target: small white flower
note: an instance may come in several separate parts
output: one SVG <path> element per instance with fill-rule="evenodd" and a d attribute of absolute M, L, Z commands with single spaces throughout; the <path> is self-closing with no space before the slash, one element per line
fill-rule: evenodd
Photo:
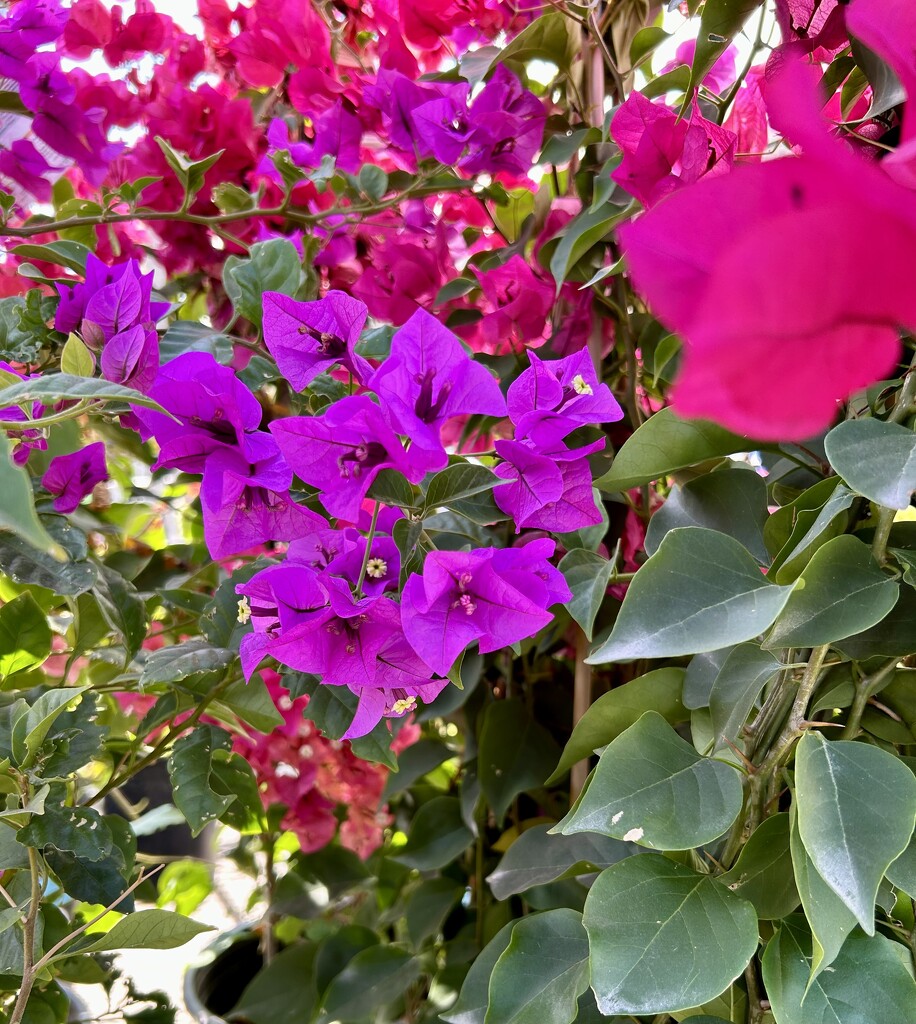
<path fill-rule="evenodd" d="M 368 559 L 366 571 L 367 575 L 374 579 L 381 579 L 388 573 L 388 567 L 387 563 L 384 559 L 376 557 Z"/>
<path fill-rule="evenodd" d="M 247 597 L 243 596 L 238 602 L 238 610 L 237 621 L 241 624 L 247 624 L 251 617 L 251 608 Z"/>
<path fill-rule="evenodd" d="M 577 374 L 572 381 L 572 387 L 579 395 L 593 395 L 593 388 L 589 385 L 581 374 Z"/>
<path fill-rule="evenodd" d="M 414 696 L 409 697 L 397 700 L 393 705 L 391 711 L 400 715 L 415 710 L 418 702 Z"/>

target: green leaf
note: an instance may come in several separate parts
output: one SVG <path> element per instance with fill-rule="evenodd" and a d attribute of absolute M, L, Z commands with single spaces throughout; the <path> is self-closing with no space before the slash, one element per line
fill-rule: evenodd
<path fill-rule="evenodd" d="M 713 685 L 727 658 L 737 645 L 734 645 L 716 650 L 695 655 L 688 664 L 684 678 L 682 698 L 684 706 L 692 710 L 708 708 Z"/>
<path fill-rule="evenodd" d="M 59 562 L 66 557 L 64 550 L 50 535 L 40 521 L 35 511 L 31 484 L 29 476 L 25 469 L 13 463 L 10 456 L 11 446 L 5 434 L 0 433 L 0 491 L 5 496 L 0 506 L 0 531 L 9 531 L 18 540 L 41 553 L 46 553 Z M 8 538 L 0 538 L 0 543 L 5 543 Z M 7 569 L 0 561 L 0 568 Z M 11 389 L 5 389 L 3 395 Z"/>
<path fill-rule="evenodd" d="M 344 926 L 324 939 L 317 950 L 314 972 L 317 990 L 320 995 L 324 994 L 335 977 L 341 972 L 357 953 L 380 944 L 379 936 L 372 930 L 361 925 L 350 924 Z"/>
<path fill-rule="evenodd" d="M 61 353 L 60 369 L 63 373 L 81 377 L 92 377 L 95 370 L 95 359 L 90 351 L 77 334 L 70 333 Z"/>
<path fill-rule="evenodd" d="M 592 126 L 575 129 L 571 129 L 552 135 L 546 142 L 536 162 L 542 165 L 566 165 L 579 149 L 592 144 L 602 142 L 601 130 Z"/>
<path fill-rule="evenodd" d="M 30 767 L 41 745 L 58 716 L 88 690 L 88 686 L 80 687 L 63 687 L 46 691 L 29 707 L 20 715 L 14 719 L 12 729 L 12 750 L 15 761 L 22 768 Z"/>
<path fill-rule="evenodd" d="M 130 661 L 139 650 L 146 636 L 149 619 L 145 604 L 134 585 L 109 566 L 99 563 L 97 577 L 92 592 L 107 623 L 120 638 L 126 651 L 126 661 Z"/>
<path fill-rule="evenodd" d="M 725 832 L 741 810 L 743 796 L 740 775 L 728 764 L 701 756 L 658 714 L 650 710 L 604 749 L 589 784 L 565 818 L 554 829 L 563 834 L 592 831 L 660 850 L 687 850 L 709 843 Z M 683 814 L 684 807 L 690 807 L 690 814 Z"/>
<path fill-rule="evenodd" d="M 895 605 L 899 594 L 899 586 L 879 568 L 866 545 L 853 536 L 846 534 L 832 539 L 817 550 L 803 572 L 765 642 L 765 647 L 814 647 L 859 633 L 881 621 Z"/>
<path fill-rule="evenodd" d="M 282 238 L 276 238 L 252 244 L 247 258 L 232 255 L 225 260 L 223 271 L 223 284 L 236 312 L 243 316 L 260 329 L 262 322 L 262 300 L 264 291 L 272 291 L 293 297 L 298 289 L 302 271 L 301 261 L 295 248 L 289 240 Z"/>
<path fill-rule="evenodd" d="M 430 514 L 440 507 L 453 507 L 455 503 L 485 492 L 491 491 L 493 487 L 502 482 L 489 468 L 471 464 L 458 464 L 449 467 L 435 475 L 430 482 L 425 495 L 423 515 Z"/>
<path fill-rule="evenodd" d="M 379 945 L 357 953 L 340 974 L 332 981 L 322 1002 L 323 1013 L 319 1019 L 319 1024 L 337 1021 L 347 1024 L 360 1021 L 373 1014 L 403 993 L 420 974 L 420 962 L 405 951 L 394 946 Z"/>
<path fill-rule="evenodd" d="M 415 948 L 421 946 L 426 939 L 440 934 L 444 923 L 448 915 L 464 894 L 464 887 L 450 878 L 434 877 L 423 881 L 410 896 L 405 915 L 405 921 L 410 939 Z"/>
<path fill-rule="evenodd" d="M 876 747 L 851 741 L 828 742 L 821 734 L 809 731 L 800 741 L 796 755 L 796 794 L 799 834 L 818 873 L 851 910 L 866 933 L 874 934 L 874 907 L 879 885 L 888 867 L 906 848 L 916 822 L 916 776 L 896 757 Z"/>
<path fill-rule="evenodd" d="M 51 652 L 52 634 L 45 615 L 30 593 L 25 592 L 3 606 L 0 610 L 0 678 L 31 669 L 43 663 Z"/>
<path fill-rule="evenodd" d="M 462 986 L 457 1001 L 446 1011 L 439 1015 L 448 1024 L 484 1024 L 485 1016 L 489 1004 L 488 991 L 489 981 L 496 963 L 509 944 L 516 921 L 511 921 L 501 928 L 473 961 Z"/>
<path fill-rule="evenodd" d="M 630 68 L 635 69 L 661 45 L 671 38 L 670 34 L 660 27 L 656 26 L 648 26 L 639 30 L 633 38 L 629 52 Z"/>
<path fill-rule="evenodd" d="M 585 254 L 605 237 L 613 226 L 623 218 L 624 214 L 619 207 L 608 204 L 594 209 L 588 209 L 581 212 L 565 227 L 557 245 L 550 258 L 549 269 L 556 282 L 556 287 L 558 292 L 570 271 Z"/>
<path fill-rule="evenodd" d="M 85 272 L 87 257 L 92 249 L 77 242 L 66 240 L 58 240 L 42 244 L 25 243 L 14 246 L 12 252 L 21 259 L 35 259 L 65 267 L 82 276 Z"/>
<path fill-rule="evenodd" d="M 87 861 L 67 852 L 45 851 L 44 856 L 49 866 L 57 876 L 64 891 L 72 898 L 86 902 L 107 906 L 119 899 L 129 886 L 124 877 L 124 860 L 120 850 L 114 849 L 111 855 L 97 862 Z M 119 909 L 126 912 L 131 909 L 130 897 L 119 904 Z M 71 955 L 65 951 L 64 956 Z"/>
<path fill-rule="evenodd" d="M 518 836 L 503 856 L 497 868 L 486 879 L 496 899 L 503 900 L 513 895 L 558 879 L 601 870 L 638 851 L 633 846 L 605 836 L 585 833 L 570 836 L 549 834 L 550 824 L 538 824 L 527 829 Z"/>
<path fill-rule="evenodd" d="M 401 473 L 393 469 L 383 469 L 376 477 L 369 489 L 367 496 L 394 508 L 405 509 L 411 509 L 416 507 L 417 501 L 413 488 Z"/>
<path fill-rule="evenodd" d="M 173 860 L 165 866 L 156 881 L 157 893 L 157 906 L 164 910 L 168 904 L 173 904 L 178 913 L 189 916 L 194 912 L 213 890 L 212 866 L 199 860 Z"/>
<path fill-rule="evenodd" d="M 751 555 L 734 538 L 709 530 L 687 526 L 667 533 L 656 553 L 643 565 L 630 584 L 610 637 L 585 659 L 591 664 L 677 656 L 709 651 L 754 638 L 770 626 L 789 598 L 792 589 L 768 583 Z"/>
<path fill-rule="evenodd" d="M 256 1024 L 298 1024 L 311 1019 L 318 1000 L 318 991 L 315 978 L 315 966 L 316 946 L 306 943 L 296 943 L 280 951 L 269 964 L 260 970 L 246 987 L 229 1015 L 234 1020 L 242 1020 Z"/>
<path fill-rule="evenodd" d="M 511 802 L 518 794 L 542 785 L 556 762 L 558 751 L 555 743 L 549 732 L 535 720 L 523 702 L 517 699 L 493 701 L 486 710 L 480 735 L 478 755 L 478 770 L 481 789 L 497 820 L 502 821 Z M 511 735 L 512 743 L 505 741 Z"/>
<path fill-rule="evenodd" d="M 98 812 L 92 808 L 68 807 L 60 805 L 49 804 L 41 815 L 33 815 L 29 824 L 18 831 L 16 838 L 23 845 L 41 849 L 49 847 L 62 852 L 68 852 L 85 861 L 96 862 L 111 854 L 113 843 L 111 831 Z"/>
<path fill-rule="evenodd" d="M 199 834 L 206 825 L 223 814 L 235 798 L 234 794 L 222 795 L 213 789 L 214 755 L 219 750 L 227 751 L 231 746 L 231 739 L 228 733 L 212 725 L 197 725 L 195 730 L 180 738 L 175 744 L 168 762 L 168 770 L 175 804 L 186 818 L 194 835 Z"/>
<path fill-rule="evenodd" d="M 61 560 L 44 550 L 38 549 L 19 536 L 0 534 L 0 570 L 18 584 L 29 584 L 46 588 L 59 596 L 77 596 L 89 590 L 95 581 L 96 568 L 86 560 L 85 536 L 60 516 L 41 516 L 37 521 L 65 558 L 68 554 L 73 561 Z M 0 477 L 2 477 L 2 456 L 0 456 Z M 4 440 L 0 434 L 0 448 Z"/>
<path fill-rule="evenodd" d="M 795 884 L 790 846 L 790 814 L 778 813 L 767 818 L 756 828 L 743 848 L 734 866 L 717 879 L 732 891 L 753 904 L 759 918 L 767 920 L 779 920 L 793 912 L 799 905 L 800 897 Z"/>
<path fill-rule="evenodd" d="M 912 897 L 916 894 L 916 836 L 910 838 L 909 844 L 902 854 L 889 866 L 886 872 L 886 877 L 892 884 Z"/>
<path fill-rule="evenodd" d="M 714 424 L 699 420 L 682 420 L 669 408 L 665 408 L 651 417 L 632 434 L 617 453 L 609 472 L 595 482 L 597 486 L 607 492 L 625 491 L 711 459 L 722 458 L 735 453 L 757 450 L 762 444 L 733 434 Z"/>
<path fill-rule="evenodd" d="M 797 808 L 793 806 L 791 817 L 790 847 L 795 881 L 802 905 L 813 935 L 813 952 L 809 985 L 816 979 L 819 974 L 833 963 L 847 937 L 856 926 L 856 918 L 837 894 L 832 890 L 818 873 L 805 849 L 798 832 L 797 821 Z"/>
<path fill-rule="evenodd" d="M 238 680 L 220 692 L 217 703 L 225 707 L 245 723 L 259 732 L 270 733 L 285 721 L 270 696 L 263 679 L 255 674 L 248 683 Z"/>
<path fill-rule="evenodd" d="M 578 30 L 574 22 L 559 11 L 554 11 L 539 17 L 514 37 L 508 45 L 502 48 L 491 62 L 488 70 L 505 61 L 524 63 L 533 60 L 544 60 L 554 64 L 562 71 L 568 70 L 579 55 L 581 46 Z"/>
<path fill-rule="evenodd" d="M 160 411 L 168 415 L 156 401 L 134 389 L 100 379 L 80 377 L 65 373 L 56 373 L 41 377 L 28 379 L 3 389 L 0 393 L 5 405 L 19 405 L 39 401 L 48 406 L 66 400 L 114 401 L 136 405 Z"/>
<path fill-rule="evenodd" d="M 811 1024 L 816 1021 L 834 1024 L 883 1024 L 911 1019 L 916 1001 L 916 984 L 908 967 L 909 951 L 881 934 L 870 937 L 855 932 L 847 939 L 830 972 L 823 973 L 810 988 L 806 988 L 811 954 L 810 937 L 799 918 L 789 918 L 768 943 L 762 962 L 763 980 L 776 1020 L 781 1024 Z"/>
<path fill-rule="evenodd" d="M 691 70 L 690 91 L 701 83 L 718 59 L 725 51 L 731 40 L 740 30 L 749 17 L 761 4 L 763 0 L 705 0 Z"/>
<path fill-rule="evenodd" d="M 162 683 L 174 683 L 194 674 L 223 670 L 234 661 L 237 656 L 236 652 L 212 646 L 202 639 L 195 638 L 173 646 L 165 647 L 150 653 L 145 662 L 138 684 L 141 690 L 147 686 Z"/>
<path fill-rule="evenodd" d="M 911 495 L 916 488 L 916 433 L 900 425 L 871 418 L 846 421 L 831 430 L 824 440 L 825 451 L 832 466 L 852 489 L 880 505 L 897 510 L 909 507 Z"/>
<path fill-rule="evenodd" d="M 893 657 L 904 656 L 916 652 L 916 590 L 908 586 L 904 586 L 894 607 L 880 622 L 861 633 L 834 642 L 833 646 L 847 656 L 858 661 L 864 661 L 874 657 Z"/>
<path fill-rule="evenodd" d="M 108 932 L 98 936 L 88 932 L 76 946 L 72 946 L 54 959 L 79 953 L 90 953 L 121 949 L 172 949 L 183 945 L 195 936 L 203 932 L 214 930 L 212 926 L 200 924 L 180 914 L 158 909 L 136 911 L 118 920 Z"/>
<path fill-rule="evenodd" d="M 686 526 L 697 526 L 714 530 L 732 537 L 740 543 L 762 564 L 768 563 L 769 557 L 763 538 L 763 527 L 768 517 L 766 483 L 755 472 L 737 469 L 724 469 L 697 478 L 680 487 L 673 488 L 665 502 L 651 518 L 646 534 L 645 547 L 648 554 L 654 554 L 665 535 L 673 529 Z"/>
<path fill-rule="evenodd" d="M 360 190 L 369 198 L 374 201 L 380 201 L 388 190 L 388 175 L 381 167 L 371 164 L 366 164 L 360 168 L 357 178 Z"/>
<path fill-rule="evenodd" d="M 780 509 L 769 518 L 764 533 L 769 543 L 778 540 L 782 527 L 777 525 L 782 517 L 786 517 L 790 525 L 785 541 L 778 550 L 768 574 L 775 582 L 783 584 L 795 581 L 818 549 L 834 537 L 843 533 L 848 525 L 850 511 L 856 496 L 845 487 L 836 483 L 835 477 L 815 485 L 790 504 Z"/>
<path fill-rule="evenodd" d="M 220 820 L 243 835 L 260 834 L 268 831 L 268 824 L 257 780 L 250 764 L 239 754 L 218 750 L 211 761 L 209 782 L 213 790 L 219 797 L 228 798 L 230 802 L 220 816 Z"/>
<path fill-rule="evenodd" d="M 752 905 L 706 875 L 700 875 L 658 854 L 631 857 L 601 873 L 586 898 L 583 922 L 588 933 L 591 958 L 591 982 L 601 1014 L 652 1014 L 690 1009 L 717 997 L 744 969 L 758 946 L 757 919 Z"/>
<path fill-rule="evenodd" d="M 728 745 L 727 741 L 736 742 L 745 723 L 764 685 L 781 668 L 781 663 L 771 654 L 752 643 L 745 643 L 737 646 L 729 653 L 715 679 L 710 694 L 709 705 L 716 750 Z"/>
<path fill-rule="evenodd" d="M 211 194 L 212 201 L 222 213 L 242 213 L 252 210 L 256 205 L 256 198 L 244 189 L 231 182 L 224 181 L 213 188 Z"/>
<path fill-rule="evenodd" d="M 569 551 L 560 562 L 558 567 L 563 574 L 572 593 L 572 598 L 566 606 L 572 618 L 578 623 L 589 640 L 591 640 L 595 620 L 605 596 L 613 566 L 610 561 L 597 553 L 583 548 L 577 548 Z"/>
<path fill-rule="evenodd" d="M 383 801 L 403 791 L 433 770 L 445 761 L 455 756 L 455 752 L 436 740 L 423 738 L 401 751 L 398 762 L 398 771 L 389 775 L 383 791 Z"/>
<path fill-rule="evenodd" d="M 512 932 L 509 944 L 496 963 L 489 983 L 489 1004 L 485 1019 L 488 1024 L 572 1024 L 576 1016 L 578 999 L 588 986 L 588 939 L 582 924 L 582 915 L 573 910 L 562 908 L 520 919 Z"/>
<path fill-rule="evenodd" d="M 188 156 L 177 151 L 162 137 L 156 136 L 155 140 L 162 151 L 167 162 L 176 175 L 184 190 L 183 208 L 187 210 L 204 184 L 206 174 L 217 162 L 223 154 L 225 150 L 220 150 L 216 153 L 197 161 L 192 161 Z"/>
<path fill-rule="evenodd" d="M 615 688 L 598 698 L 587 710 L 575 726 L 557 767 L 548 780 L 548 784 L 554 784 L 575 764 L 611 742 L 625 730 L 637 722 L 646 711 L 653 710 L 673 725 L 687 720 L 688 716 L 681 698 L 684 679 L 684 669 L 669 667 L 656 670 Z"/>
<path fill-rule="evenodd" d="M 317 726 L 325 736 L 331 739 L 338 740 L 346 733 L 353 721 L 359 698 L 346 687 L 322 684 L 318 677 L 298 673 L 285 675 L 284 682 L 294 697 L 304 694 L 309 694 L 309 701 L 305 716 Z"/>
<path fill-rule="evenodd" d="M 214 356 L 217 361 L 223 364 L 230 364 L 233 354 L 233 345 L 230 338 L 196 321 L 186 320 L 178 320 L 170 324 L 160 341 L 160 359 L 163 364 L 187 352 L 206 352 Z"/>
<path fill-rule="evenodd" d="M 467 848 L 473 840 L 473 835 L 463 822 L 459 798 L 442 796 L 433 798 L 419 808 L 412 821 L 407 843 L 393 858 L 399 862 L 422 871 L 435 870 L 446 866 Z"/>

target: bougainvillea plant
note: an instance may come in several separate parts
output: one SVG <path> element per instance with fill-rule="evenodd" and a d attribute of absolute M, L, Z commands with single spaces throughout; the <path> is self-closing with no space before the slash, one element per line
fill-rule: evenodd
<path fill-rule="evenodd" d="M 0 6 L 0 851 L 0 1018 L 8 1024 L 64 1023 L 82 985 L 127 993 L 106 1018 L 168 1023 L 177 1013 L 162 996 L 116 986 L 118 949 L 179 947 L 205 928 L 193 916 L 210 880 L 207 860 L 161 863 L 137 841 L 180 815 L 195 835 L 219 830 L 252 880 L 256 966 L 209 993 L 210 1022 L 581 1024 L 881 1024 L 916 1021 L 916 512 L 916 112 L 916 6 L 906 0 L 689 0 L 667 6 L 648 0 L 250 0 L 198 0 L 195 18 L 149 0 L 12 0 Z M 137 787 L 157 766 L 167 771 L 171 800 L 155 808 Z"/>

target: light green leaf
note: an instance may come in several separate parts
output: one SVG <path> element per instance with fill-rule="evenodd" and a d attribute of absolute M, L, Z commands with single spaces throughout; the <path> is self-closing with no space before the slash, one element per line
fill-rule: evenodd
<path fill-rule="evenodd" d="M 832 538 L 843 533 L 848 525 L 849 513 L 855 499 L 853 492 L 837 482 L 837 478 L 828 478 L 811 487 L 797 498 L 771 515 L 765 525 L 764 536 L 769 548 L 776 551 L 769 574 L 776 583 L 790 583 L 796 580 L 816 550 Z"/>
<path fill-rule="evenodd" d="M 728 745 L 727 740 L 735 743 L 764 685 L 782 667 L 777 658 L 753 643 L 744 643 L 733 648 L 726 658 L 714 681 L 709 698 L 709 705 L 716 750 Z"/>
<path fill-rule="evenodd" d="M 592 984 L 601 1013 L 643 1015 L 686 1010 L 716 998 L 744 969 L 758 945 L 757 919 L 752 905 L 734 894 L 707 875 L 700 875 L 658 854 L 631 857 L 604 871 L 592 886 L 585 903 L 583 922 L 589 937 Z"/>
<path fill-rule="evenodd" d="M 616 455 L 610 471 L 595 482 L 597 486 L 606 492 L 619 492 L 650 482 L 682 469 L 713 459 L 761 448 L 761 444 L 733 434 L 714 424 L 699 420 L 682 420 L 669 408 L 665 408 L 651 417 L 630 436 Z"/>
<path fill-rule="evenodd" d="M 588 986 L 588 939 L 582 924 L 582 915 L 573 910 L 562 908 L 523 918 L 515 926 L 508 946 L 496 962 L 489 984 L 489 1004 L 485 1019 L 486 1024 L 571 1024 L 576 1016 L 578 999 Z"/>
<path fill-rule="evenodd" d="M 886 1024 L 911 1020 L 916 1002 L 916 984 L 908 967 L 909 951 L 882 935 L 866 936 L 856 931 L 850 935 L 829 972 L 822 973 L 810 989 L 806 988 L 811 954 L 811 941 L 802 921 L 797 918 L 789 918 L 767 945 L 762 964 L 764 985 L 778 1024 L 821 1024 Z"/>
<path fill-rule="evenodd" d="M 292 297 L 298 289 L 302 272 L 302 265 L 296 249 L 288 239 L 276 238 L 252 244 L 247 258 L 233 255 L 226 259 L 223 269 L 223 284 L 236 312 L 260 329 L 263 315 L 262 306 L 263 293 L 267 291 L 279 292 Z"/>
<path fill-rule="evenodd" d="M 76 946 L 68 947 L 65 951 L 54 958 L 55 960 L 78 953 L 92 953 L 120 949 L 171 949 L 183 945 L 195 936 L 203 932 L 213 930 L 212 926 L 200 924 L 180 914 L 159 909 L 138 910 L 118 920 L 110 930 L 98 937 L 89 932 Z"/>
<path fill-rule="evenodd" d="M 382 199 L 388 189 L 388 174 L 380 167 L 373 164 L 366 164 L 360 168 L 357 179 L 361 191 L 373 201 L 378 201 Z"/>
<path fill-rule="evenodd" d="M 45 615 L 32 596 L 27 591 L 0 608 L 0 678 L 30 669 L 43 663 L 51 652 L 52 634 Z"/>
<path fill-rule="evenodd" d="M 538 18 L 517 34 L 511 42 L 500 50 L 489 66 L 489 70 L 508 60 L 523 63 L 533 60 L 542 60 L 551 62 L 561 70 L 567 70 L 580 54 L 581 44 L 575 22 L 559 11 L 553 11 Z"/>
<path fill-rule="evenodd" d="M 19 767 L 30 767 L 41 745 L 57 717 L 90 688 L 82 685 L 82 687 L 63 687 L 46 691 L 26 710 L 20 715 L 14 718 L 12 729 L 12 753 Z"/>
<path fill-rule="evenodd" d="M 916 433 L 898 424 L 881 421 L 873 418 L 846 421 L 831 430 L 824 440 L 825 451 L 832 466 L 854 491 L 887 508 L 904 509 L 909 506 L 911 496 L 916 487 Z"/>
<path fill-rule="evenodd" d="M 746 547 L 758 562 L 765 564 L 770 560 L 763 538 L 763 527 L 768 517 L 766 483 L 756 472 L 738 469 L 724 469 L 697 478 L 680 487 L 673 488 L 665 502 L 651 518 L 646 536 L 645 547 L 650 556 L 656 551 L 663 537 L 673 529 L 686 526 L 698 526 L 714 530 L 730 536 Z"/>
<path fill-rule="evenodd" d="M 813 935 L 813 950 L 809 986 L 819 974 L 833 963 L 847 937 L 856 926 L 856 918 L 843 901 L 820 876 L 805 849 L 798 832 L 797 819 L 797 808 L 793 805 L 791 817 L 790 846 L 795 881 L 805 914 Z"/>
<path fill-rule="evenodd" d="M 68 240 L 58 240 L 42 244 L 26 243 L 17 245 L 12 249 L 13 253 L 21 259 L 36 259 L 65 267 L 82 276 L 85 272 L 87 257 L 91 251 L 88 247 L 76 242 Z"/>
<path fill-rule="evenodd" d="M 7 531 L 14 534 L 15 538 L 41 552 L 45 552 L 58 561 L 66 559 L 66 552 L 51 536 L 44 527 L 35 512 L 32 488 L 29 476 L 25 469 L 13 463 L 10 456 L 11 448 L 8 438 L 0 431 L 0 491 L 5 496 L 0 506 L 0 531 Z"/>
<path fill-rule="evenodd" d="M 736 818 L 742 807 L 742 785 L 737 771 L 725 763 L 701 756 L 659 715 L 651 710 L 613 741 L 602 754 L 587 788 L 555 830 L 565 835 L 585 831 L 593 831 L 652 848 L 664 850 L 683 850 L 705 845 L 724 833 Z M 690 814 L 683 814 L 684 807 L 690 807 Z"/>
<path fill-rule="evenodd" d="M 56 373 L 41 377 L 28 379 L 3 389 L 2 394 L 4 405 L 19 405 L 39 401 L 48 406 L 64 400 L 88 400 L 105 402 L 112 401 L 146 407 L 166 413 L 157 402 L 137 390 L 101 379 L 80 377 L 65 373 Z"/>
<path fill-rule="evenodd" d="M 597 553 L 583 548 L 577 548 L 567 552 L 558 566 L 572 593 L 572 599 L 567 603 L 566 607 L 573 619 L 578 623 L 589 640 L 591 640 L 595 620 L 605 596 L 613 566 L 610 561 Z"/>
<path fill-rule="evenodd" d="M 846 534 L 831 539 L 816 551 L 803 572 L 765 642 L 765 647 L 814 647 L 859 633 L 881 621 L 893 608 L 899 596 L 899 586 L 878 567 L 866 545 L 853 536 Z"/>
<path fill-rule="evenodd" d="M 196 196 L 203 186 L 206 174 L 216 163 L 223 154 L 223 150 L 197 161 L 193 161 L 185 154 L 178 152 L 163 138 L 156 136 L 155 140 L 162 151 L 166 161 L 174 172 L 185 192 L 183 208 L 188 209 Z"/>
<path fill-rule="evenodd" d="M 478 755 L 478 772 L 482 791 L 497 820 L 501 821 L 513 799 L 520 793 L 542 785 L 556 762 L 558 751 L 555 743 L 549 732 L 534 719 L 524 703 L 517 699 L 493 701 L 486 710 L 480 735 Z"/>
<path fill-rule="evenodd" d="M 747 550 L 731 537 L 706 529 L 688 527 L 674 530 L 665 536 L 656 553 L 641 568 L 629 586 L 611 636 L 586 659 L 591 664 L 677 656 L 709 651 L 755 638 L 772 624 L 788 599 L 792 588 L 776 586 L 768 582 Z"/>
<path fill-rule="evenodd" d="M 552 784 L 558 781 L 572 766 L 608 744 L 637 721 L 646 711 L 653 710 L 673 725 L 687 720 L 688 715 L 681 699 L 684 677 L 684 669 L 668 667 L 653 671 L 613 689 L 600 697 L 588 708 L 575 726 L 557 767 L 546 783 Z"/>
<path fill-rule="evenodd" d="M 689 91 L 691 96 L 693 88 L 698 87 L 720 56 L 724 53 L 731 40 L 741 29 L 748 18 L 761 4 L 764 0 L 705 0 L 692 65 Z"/>
<path fill-rule="evenodd" d="M 549 822 L 528 828 L 518 836 L 503 856 L 497 868 L 486 879 L 496 899 L 503 900 L 514 894 L 563 878 L 601 870 L 639 851 L 632 845 L 598 834 L 583 833 L 569 836 L 549 834 Z"/>
<path fill-rule="evenodd" d="M 587 209 L 578 214 L 564 229 L 549 262 L 549 269 L 556 282 L 558 292 L 570 271 L 576 264 L 592 247 L 600 242 L 615 224 L 619 222 L 625 215 L 618 207 L 609 204 L 593 209 Z"/>
<path fill-rule="evenodd" d="M 92 377 L 95 369 L 95 359 L 90 351 L 77 334 L 70 333 L 61 353 L 60 367 L 62 372 L 79 377 Z"/>
<path fill-rule="evenodd" d="M 798 907 L 800 899 L 794 880 L 792 857 L 790 847 L 790 814 L 780 813 L 766 818 L 753 832 L 732 868 L 717 879 L 732 891 L 753 904 L 759 917 L 768 920 L 779 920 L 791 913 Z"/>
<path fill-rule="evenodd" d="M 906 848 L 916 822 L 916 778 L 907 766 L 891 753 L 863 743 L 844 741 L 829 742 L 811 730 L 800 741 L 796 755 L 796 793 L 799 835 L 818 873 L 851 910 L 866 933 L 874 934 L 874 907 L 879 885 L 888 867 Z"/>
<path fill-rule="evenodd" d="M 168 362 L 180 355 L 189 352 L 208 352 L 220 363 L 227 364 L 231 361 L 233 354 L 233 345 L 230 338 L 196 321 L 188 320 L 177 320 L 170 324 L 160 341 L 160 358 L 162 363 Z"/>

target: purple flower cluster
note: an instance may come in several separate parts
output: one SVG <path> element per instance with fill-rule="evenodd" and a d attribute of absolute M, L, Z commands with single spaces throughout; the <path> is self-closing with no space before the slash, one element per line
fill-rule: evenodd
<path fill-rule="evenodd" d="M 52 458 L 41 482 L 44 488 L 55 496 L 53 507 L 58 513 L 67 514 L 75 511 L 84 497 L 91 492 L 97 484 L 109 479 L 105 455 L 105 446 L 103 442 L 95 442 L 73 453 Z"/>
<path fill-rule="evenodd" d="M 159 347 L 155 324 L 169 309 L 168 303 L 151 301 L 153 273 L 141 274 L 138 261 L 132 260 L 109 267 L 90 252 L 87 257 L 85 282 L 73 285 L 57 285 L 60 301 L 55 318 L 55 328 L 65 334 L 78 330 L 89 348 L 100 353 L 100 367 L 104 379 L 145 392 L 152 386 L 159 368 Z"/>
<path fill-rule="evenodd" d="M 60 53 L 38 49 L 62 36 L 69 14 L 58 0 L 19 0 L 0 21 L 0 76 L 17 83 L 22 104 L 32 112 L 31 131 L 44 146 L 77 163 L 92 185 L 100 185 L 111 163 L 123 147 L 119 144 L 108 143 L 102 125 L 103 109 L 84 111 L 74 104 L 75 89 L 60 65 Z M 29 139 L 19 138 L 0 152 L 0 174 L 43 201 L 51 199 L 51 186 L 46 176 L 63 169 L 48 162 L 46 155 Z"/>
<path fill-rule="evenodd" d="M 598 381 L 589 353 L 585 348 L 563 359 L 546 362 L 529 351 L 530 365 L 508 389 L 508 413 L 515 427 L 515 440 L 496 441 L 496 451 L 504 461 L 494 472 L 508 482 L 495 487 L 494 498 L 498 506 L 515 520 L 517 529 L 534 528 L 557 532 L 569 532 L 602 522 L 593 496 L 592 476 L 587 457 L 605 446 L 605 438 L 571 449 L 564 441 L 576 428 L 620 420 L 624 413 L 606 385 Z"/>

